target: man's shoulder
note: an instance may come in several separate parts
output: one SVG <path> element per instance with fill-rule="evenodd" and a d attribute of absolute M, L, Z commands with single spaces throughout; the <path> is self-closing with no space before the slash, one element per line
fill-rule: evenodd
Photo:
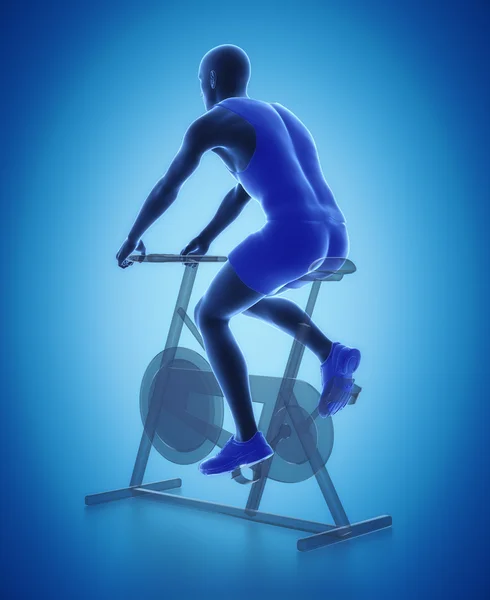
<path fill-rule="evenodd" d="M 205 150 L 218 146 L 226 146 L 240 138 L 246 133 L 250 133 L 249 129 L 253 129 L 252 125 L 241 116 L 233 112 L 222 106 L 217 105 L 193 121 L 186 132 L 185 138 L 188 143 Z"/>
<path fill-rule="evenodd" d="M 233 119 L 236 119 L 237 115 L 223 107 L 216 106 L 211 109 L 194 120 L 189 127 L 186 135 L 195 138 L 209 137 L 216 136 L 222 130 L 228 126 Z"/>
<path fill-rule="evenodd" d="M 217 105 L 208 111 L 199 116 L 193 123 L 192 126 L 204 129 L 208 128 L 224 123 L 232 118 L 237 115 L 223 106 Z"/>
<path fill-rule="evenodd" d="M 280 114 L 284 114 L 291 115 L 297 118 L 297 116 L 288 108 L 282 104 L 278 102 L 271 102 L 270 105 L 276 109 Z"/>

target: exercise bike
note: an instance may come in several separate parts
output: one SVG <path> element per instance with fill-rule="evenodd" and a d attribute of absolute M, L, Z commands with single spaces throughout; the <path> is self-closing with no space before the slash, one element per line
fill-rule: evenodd
<path fill-rule="evenodd" d="M 164 350 L 155 356 L 146 369 L 141 384 L 139 401 L 143 430 L 129 486 L 121 489 L 86 496 L 85 503 L 90 505 L 137 496 L 149 496 L 170 504 L 181 505 L 306 532 L 312 534 L 297 541 L 298 551 L 307 551 L 344 541 L 392 526 L 392 517 L 386 515 L 351 524 L 325 466 L 333 448 L 333 423 L 331 418 L 321 419 L 318 413 L 319 392 L 308 383 L 297 378 L 305 347 L 301 342 L 306 326 L 300 327 L 293 342 L 283 377 L 249 375 L 252 400 L 263 405 L 258 426 L 275 452 L 272 457 L 251 467 L 252 477 L 247 477 L 239 467 L 231 475 L 231 480 L 250 487 L 246 508 L 242 508 L 175 495 L 168 491 L 182 486 L 181 478 L 149 483 L 142 483 L 152 446 L 166 459 L 176 464 L 187 465 L 200 462 L 217 447 L 222 447 L 233 433 L 224 430 L 224 397 L 210 366 L 202 354 L 178 345 L 185 325 L 204 351 L 204 344 L 199 331 L 187 311 L 198 268 L 201 263 L 227 262 L 226 256 L 201 256 L 145 253 L 131 255 L 128 260 L 140 263 L 185 263 L 184 271 Z M 315 477 L 335 524 L 327 524 L 263 512 L 258 510 L 268 479 L 283 483 L 297 483 Z M 357 270 L 352 261 L 340 259 L 324 260 L 320 267 L 300 279 L 312 283 L 305 311 L 311 317 L 323 281 L 338 281 Z M 362 388 L 353 383 L 348 405 L 355 405 Z"/>

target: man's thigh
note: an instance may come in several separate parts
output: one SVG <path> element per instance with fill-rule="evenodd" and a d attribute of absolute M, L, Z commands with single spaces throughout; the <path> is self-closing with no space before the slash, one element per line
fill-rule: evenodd
<path fill-rule="evenodd" d="M 226 262 L 212 281 L 208 289 L 201 300 L 199 311 L 209 317 L 228 319 L 246 310 L 255 304 L 264 297 L 263 293 L 255 291 L 242 282 L 229 262 Z"/>

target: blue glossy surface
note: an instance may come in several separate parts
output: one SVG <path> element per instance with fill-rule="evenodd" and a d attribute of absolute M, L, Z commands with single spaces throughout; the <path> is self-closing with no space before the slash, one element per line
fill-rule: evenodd
<path fill-rule="evenodd" d="M 488 405 L 485 376 L 488 339 L 488 11 L 483 3 L 349 1 L 337 2 L 212 2 L 51 2 L 7 4 L 2 8 L 3 86 L 2 202 L 4 291 L 2 429 L 2 591 L 9 598 L 291 598 L 484 598 L 489 591 L 484 559 L 488 521 Z M 249 95 L 282 103 L 299 115 L 315 136 L 324 171 L 350 226 L 351 257 L 359 271 L 337 283 L 324 283 L 314 315 L 332 339 L 360 349 L 364 357 L 355 379 L 363 388 L 357 404 L 337 414 L 330 473 L 352 521 L 392 514 L 394 529 L 305 555 L 296 551 L 297 533 L 138 499 L 85 508 L 84 495 L 122 487 L 128 483 L 142 428 L 138 408 L 139 385 L 146 366 L 162 348 L 183 266 L 144 264 L 122 271 L 114 258 L 148 192 L 171 160 L 190 121 L 202 112 L 197 71 L 201 55 L 219 43 L 236 43 L 248 51 L 253 66 Z M 178 252 L 205 225 L 234 181 L 216 156 L 207 156 L 174 205 L 144 239 L 149 252 Z M 291 342 L 276 330 L 245 316 L 232 324 L 253 373 L 282 375 Z M 247 490 L 233 482 L 202 477 L 195 466 L 166 465 L 155 452 L 150 458 L 147 481 L 182 476 L 186 495 L 243 506 Z M 261 509 L 316 520 L 329 519 L 318 489 L 312 481 L 292 486 L 270 483 Z M 211 246 L 210 253 L 225 254 L 264 221 L 259 205 L 250 203 L 236 222 Z M 191 303 L 197 301 L 220 265 L 202 264 Z M 319 363 L 307 353 L 299 376 L 320 388 Z M 304 304 L 308 287 L 287 295 Z M 189 334 L 189 347 L 200 350 Z"/>

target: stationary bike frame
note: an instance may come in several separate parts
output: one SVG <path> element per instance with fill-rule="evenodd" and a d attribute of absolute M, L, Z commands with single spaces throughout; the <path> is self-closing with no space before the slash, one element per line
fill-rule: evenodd
<path fill-rule="evenodd" d="M 278 394 L 265 436 L 274 449 L 274 440 L 280 440 L 286 410 L 334 521 L 335 525 L 327 524 L 263 512 L 259 509 L 273 458 L 260 463 L 253 468 L 254 478 L 248 481 L 238 468 L 231 476 L 239 483 L 251 485 L 247 503 L 244 509 L 237 507 L 175 495 L 166 491 L 182 486 L 181 478 L 145 484 L 143 480 L 162 408 L 165 389 L 172 367 L 163 369 L 163 377 L 159 378 L 153 396 L 157 400 L 150 403 L 129 486 L 122 489 L 85 496 L 85 504 L 90 505 L 137 496 L 149 496 L 165 502 L 238 517 L 253 521 L 304 531 L 314 535 L 297 540 L 297 550 L 306 551 L 344 541 L 391 526 L 392 518 L 386 515 L 355 523 L 350 523 L 312 435 L 300 435 L 303 424 L 297 411 L 291 409 L 295 404 L 293 390 L 305 348 L 301 341 L 301 328 L 293 342 Z M 187 313 L 194 283 L 200 262 L 226 262 L 227 256 L 197 256 L 192 259 L 193 264 L 189 264 L 189 256 L 161 254 L 132 255 L 129 260 L 142 262 L 186 262 L 182 279 L 163 354 L 168 365 L 175 357 L 184 323 L 204 349 L 204 344 L 197 328 Z M 322 279 L 311 278 L 312 283 L 305 311 L 307 315 L 311 317 L 319 292 Z M 347 261 L 353 269 L 342 269 L 323 278 L 328 281 L 341 280 L 344 274 L 356 271 L 353 263 Z M 354 385 L 349 404 L 354 404 L 361 390 L 360 386 Z M 319 415 L 311 414 L 313 420 Z M 218 445 L 225 439 L 221 436 Z"/>

